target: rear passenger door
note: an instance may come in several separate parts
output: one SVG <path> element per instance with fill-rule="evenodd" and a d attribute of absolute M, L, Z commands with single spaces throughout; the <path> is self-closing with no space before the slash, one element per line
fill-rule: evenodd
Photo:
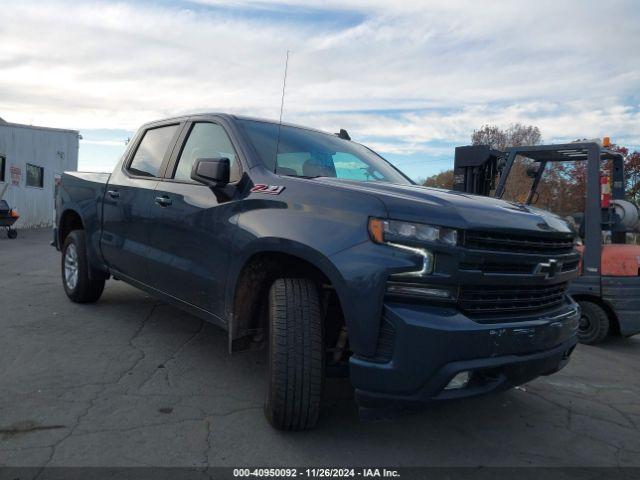
<path fill-rule="evenodd" d="M 230 186 L 240 181 L 242 171 L 236 148 L 222 124 L 211 121 L 190 122 L 185 128 L 181 140 L 182 148 L 176 150 L 167 170 L 166 176 L 157 185 L 151 210 L 156 222 L 152 225 L 151 238 L 150 271 L 152 286 L 179 299 L 215 314 L 223 319 L 224 299 L 224 289 L 235 225 L 230 219 L 240 209 L 240 203 L 233 195 L 229 197 L 213 191 L 210 187 L 191 180 L 190 175 L 193 164 L 199 158 L 228 157 L 231 165 Z"/>
<path fill-rule="evenodd" d="M 177 122 L 152 126 L 139 133 L 134 140 L 135 144 L 128 152 L 120 167 L 116 169 L 109 179 L 103 205 L 103 225 L 101 241 L 101 247 L 104 258 L 109 267 L 137 281 L 148 284 L 148 262 L 150 229 L 155 219 L 151 215 L 150 208 L 153 202 L 155 189 L 171 155 L 173 147 L 183 125 Z"/>

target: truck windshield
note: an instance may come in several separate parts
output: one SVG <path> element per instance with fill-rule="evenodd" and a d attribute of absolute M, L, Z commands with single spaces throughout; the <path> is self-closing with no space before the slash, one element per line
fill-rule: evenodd
<path fill-rule="evenodd" d="M 250 120 L 238 120 L 264 165 L 269 169 L 279 174 L 309 178 L 322 177 L 330 177 L 361 181 L 376 181 L 400 184 L 411 184 L 411 181 L 381 157 L 362 145 L 342 139 L 337 136 L 297 127 L 281 125 L 279 143 L 278 140 L 278 124 L 274 123 Z"/>

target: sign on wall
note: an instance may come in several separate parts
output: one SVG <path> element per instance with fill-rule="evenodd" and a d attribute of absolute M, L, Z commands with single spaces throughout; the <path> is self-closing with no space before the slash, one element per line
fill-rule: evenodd
<path fill-rule="evenodd" d="M 21 168 L 15 166 L 11 166 L 10 168 L 11 180 L 12 185 L 19 186 L 20 184 L 22 173 Z"/>

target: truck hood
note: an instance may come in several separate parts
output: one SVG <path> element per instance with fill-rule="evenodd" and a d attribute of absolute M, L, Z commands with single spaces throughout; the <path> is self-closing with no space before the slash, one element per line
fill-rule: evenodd
<path fill-rule="evenodd" d="M 379 182 L 363 182 L 324 177 L 314 180 L 340 188 L 361 191 L 375 196 L 385 204 L 389 218 L 433 224 L 457 228 L 500 231 L 524 230 L 529 231 L 571 233 L 571 229 L 561 217 L 546 211 L 527 205 L 509 202 L 494 198 L 414 185 L 402 185 Z"/>

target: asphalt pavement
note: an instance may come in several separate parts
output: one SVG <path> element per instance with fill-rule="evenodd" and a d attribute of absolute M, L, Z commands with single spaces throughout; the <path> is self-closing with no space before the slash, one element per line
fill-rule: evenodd
<path fill-rule="evenodd" d="M 262 415 L 265 368 L 263 351 L 228 355 L 225 332 L 121 282 L 110 280 L 99 303 L 81 306 L 67 300 L 60 281 L 60 255 L 50 245 L 51 230 L 27 230 L 14 241 L 0 235 L 0 466 L 273 466 L 278 465 L 449 466 L 640 466 L 640 338 L 613 341 L 599 347 L 578 346 L 565 370 L 505 393 L 438 405 L 413 414 L 380 421 L 360 421 L 348 379 L 331 379 L 327 386 L 327 397 L 318 427 L 310 432 L 286 433 L 273 430 Z"/>

